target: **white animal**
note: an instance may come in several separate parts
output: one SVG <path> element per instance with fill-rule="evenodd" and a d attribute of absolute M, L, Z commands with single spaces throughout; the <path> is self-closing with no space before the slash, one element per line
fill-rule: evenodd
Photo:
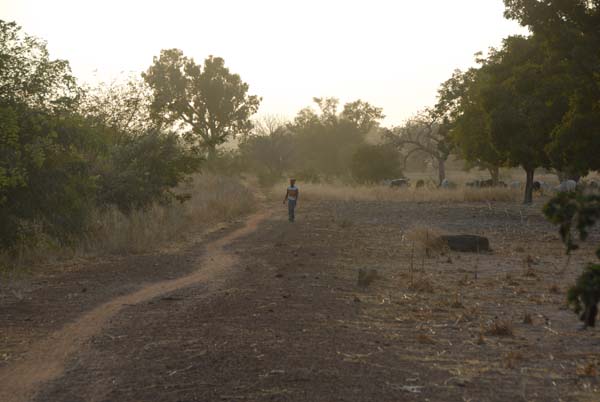
<path fill-rule="evenodd" d="M 452 182 L 447 179 L 445 179 L 441 182 L 440 187 L 440 188 L 445 189 L 454 189 L 457 187 L 456 183 Z"/>
<path fill-rule="evenodd" d="M 559 185 L 554 188 L 557 192 L 561 193 L 566 192 L 572 192 L 576 190 L 577 184 L 574 180 L 568 180 L 561 182 Z"/>

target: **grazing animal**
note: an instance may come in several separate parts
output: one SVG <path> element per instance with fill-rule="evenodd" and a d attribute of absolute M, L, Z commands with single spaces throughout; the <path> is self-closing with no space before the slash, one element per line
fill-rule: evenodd
<path fill-rule="evenodd" d="M 395 179 L 390 181 L 390 187 L 409 187 L 409 180 L 407 179 Z"/>
<path fill-rule="evenodd" d="M 441 183 L 439 187 L 445 189 L 452 189 L 456 188 L 456 184 L 452 182 L 451 183 L 448 179 L 444 179 Z"/>
<path fill-rule="evenodd" d="M 534 181 L 533 184 L 533 191 L 539 192 L 542 193 L 550 189 L 550 187 L 546 182 L 542 181 Z"/>
<path fill-rule="evenodd" d="M 571 192 L 575 191 L 577 187 L 577 183 L 573 180 L 568 180 L 561 182 L 559 185 L 554 188 L 556 192 L 562 193 L 567 192 Z"/>

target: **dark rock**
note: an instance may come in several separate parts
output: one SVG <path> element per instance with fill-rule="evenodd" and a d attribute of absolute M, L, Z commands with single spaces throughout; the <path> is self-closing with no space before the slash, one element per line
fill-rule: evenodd
<path fill-rule="evenodd" d="M 451 250 L 463 252 L 477 252 L 490 251 L 490 247 L 488 238 L 482 236 L 472 235 L 443 235 L 442 238 L 448 245 Z"/>

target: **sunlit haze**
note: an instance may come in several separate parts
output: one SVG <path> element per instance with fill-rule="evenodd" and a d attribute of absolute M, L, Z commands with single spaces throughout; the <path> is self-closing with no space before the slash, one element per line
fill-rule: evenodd
<path fill-rule="evenodd" d="M 55 0 L 0 0 L 0 18 L 20 24 L 26 32 L 47 40 L 52 57 L 68 59 L 76 76 L 82 81 L 91 83 L 145 70 L 162 48 L 177 47 L 200 62 L 210 54 L 224 58 L 228 67 L 250 84 L 250 93 L 263 97 L 260 113 L 280 114 L 291 118 L 315 96 L 334 96 L 345 102 L 360 98 L 383 108 L 387 118 L 385 124 L 398 124 L 413 113 L 435 101 L 437 87 L 457 68 L 465 68 L 473 64 L 473 54 L 499 44 L 504 36 L 526 32 L 514 22 L 503 19 L 503 4 L 502 0 L 356 1 L 263 1 L 231 0 L 227 1 Z"/>

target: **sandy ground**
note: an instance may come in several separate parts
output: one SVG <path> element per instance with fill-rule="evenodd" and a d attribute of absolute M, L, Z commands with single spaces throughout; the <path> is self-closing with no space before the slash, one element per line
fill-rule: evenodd
<path fill-rule="evenodd" d="M 577 331 L 578 318 L 564 306 L 564 294 L 584 261 L 593 259 L 591 247 L 583 248 L 568 263 L 555 230 L 539 213 L 540 203 L 527 207 L 511 203 L 441 203 L 310 201 L 299 206 L 297 223 L 289 224 L 280 205 L 267 206 L 268 214 L 253 216 L 248 226 L 233 225 L 170 251 L 56 268 L 17 284 L 3 285 L 0 300 L 0 392 L 2 401 L 303 401 L 397 401 L 401 400 L 488 401 L 600 400 L 600 334 L 597 330 Z M 491 240 L 492 253 L 468 254 L 439 249 L 426 250 L 412 236 L 419 227 L 441 232 L 483 234 Z M 357 287 L 358 269 L 377 269 L 377 277 L 367 288 Z M 590 246 L 600 241 L 598 230 L 589 239 Z"/>

